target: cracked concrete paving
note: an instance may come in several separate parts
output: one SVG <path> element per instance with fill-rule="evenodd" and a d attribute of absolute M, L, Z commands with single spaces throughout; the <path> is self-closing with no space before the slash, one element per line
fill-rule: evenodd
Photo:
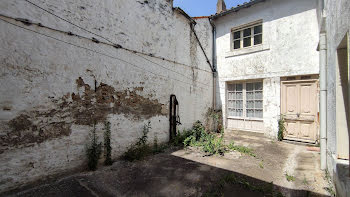
<path fill-rule="evenodd" d="M 235 152 L 219 156 L 207 156 L 195 149 L 179 149 L 170 148 L 164 153 L 148 157 L 147 159 L 133 163 L 119 160 L 109 167 L 100 167 L 99 171 L 81 173 L 11 195 L 15 196 L 136 196 L 201 196 L 221 180 L 225 176 L 232 173 L 238 177 L 257 185 L 267 184 L 273 182 L 275 188 L 279 189 L 285 196 L 329 196 L 324 188 L 327 184 L 323 177 L 323 173 L 319 168 L 320 153 L 313 151 L 308 151 L 307 146 L 274 141 L 265 137 L 261 134 L 235 131 L 227 131 L 224 138 L 227 143 L 233 140 L 238 145 L 244 145 L 253 148 L 257 156 L 253 157 Z M 250 190 L 239 185 L 229 185 L 224 188 L 224 196 L 264 196 L 263 194 Z M 286 181 L 285 173 L 295 176 L 295 181 L 291 182 Z"/>

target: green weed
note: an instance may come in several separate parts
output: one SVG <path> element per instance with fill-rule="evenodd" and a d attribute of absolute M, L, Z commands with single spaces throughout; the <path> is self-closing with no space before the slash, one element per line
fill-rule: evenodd
<path fill-rule="evenodd" d="M 295 177 L 293 175 L 289 175 L 286 171 L 285 176 L 287 181 L 290 182 L 294 182 L 295 181 Z"/>
<path fill-rule="evenodd" d="M 97 168 L 98 161 L 100 157 L 102 150 L 102 143 L 100 142 L 98 142 L 98 138 L 96 134 L 96 125 L 94 124 L 92 129 L 89 135 L 90 141 L 90 143 L 86 145 L 86 153 L 88 160 L 88 168 L 91 170 L 96 170 Z"/>

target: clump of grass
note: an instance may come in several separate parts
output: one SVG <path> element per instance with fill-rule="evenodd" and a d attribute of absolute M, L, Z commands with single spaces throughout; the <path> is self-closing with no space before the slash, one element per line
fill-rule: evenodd
<path fill-rule="evenodd" d="M 126 160 L 131 161 L 141 160 L 150 155 L 159 153 L 164 152 L 165 149 L 169 146 L 165 144 L 158 144 L 158 140 L 156 136 L 155 136 L 153 144 L 153 146 L 147 143 L 148 139 L 148 134 L 151 128 L 151 123 L 149 122 L 143 126 L 142 135 L 138 140 L 136 143 L 129 147 L 129 149 L 123 154 L 123 158 Z"/>
<path fill-rule="evenodd" d="M 281 141 L 282 141 L 284 136 L 283 137 L 286 128 L 285 127 L 285 120 L 283 115 L 281 115 L 279 120 L 278 121 L 278 140 Z"/>
<path fill-rule="evenodd" d="M 94 122 L 93 128 L 90 133 L 89 135 L 90 141 L 90 143 L 86 145 L 86 153 L 88 160 L 88 168 L 93 171 L 97 169 L 98 161 L 100 158 L 100 157 L 102 150 L 102 142 L 98 142 L 98 138 L 96 134 L 96 125 Z"/>
<path fill-rule="evenodd" d="M 328 171 L 329 170 L 325 170 L 325 175 L 324 179 L 328 182 L 328 187 L 324 187 L 325 190 L 333 197 L 337 196 L 336 195 L 336 193 L 334 189 L 334 186 L 333 186 L 331 177 Z"/>
<path fill-rule="evenodd" d="M 190 130 L 186 130 L 178 134 L 174 141 L 174 144 L 182 144 L 186 147 L 188 146 L 201 148 L 200 149 L 209 155 L 216 155 L 214 154 L 223 155 L 227 152 L 232 151 L 237 151 L 251 156 L 256 157 L 252 149 L 244 146 L 238 146 L 231 142 L 228 146 L 224 142 L 224 130 L 222 129 L 220 133 L 212 132 L 206 131 L 204 127 L 200 121 L 196 121 Z"/>
<path fill-rule="evenodd" d="M 264 167 L 264 165 L 262 161 L 259 163 L 259 166 L 262 170 Z"/>
<path fill-rule="evenodd" d="M 287 181 L 290 182 L 294 182 L 295 181 L 295 177 L 292 175 L 290 175 L 286 172 L 285 171 L 285 176 Z"/>
<path fill-rule="evenodd" d="M 107 165 L 111 165 L 113 163 L 111 157 L 111 153 L 112 149 L 111 144 L 111 137 L 110 122 L 105 122 L 104 135 L 104 143 L 105 159 L 104 164 Z"/>
<path fill-rule="evenodd" d="M 237 151 L 244 154 L 254 157 L 256 157 L 256 155 L 251 148 L 244 146 L 234 145 L 236 146 L 232 146 L 230 149 L 230 150 Z"/>

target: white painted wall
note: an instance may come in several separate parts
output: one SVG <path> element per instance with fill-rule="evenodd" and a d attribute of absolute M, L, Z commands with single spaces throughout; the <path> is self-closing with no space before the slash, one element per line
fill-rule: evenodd
<path fill-rule="evenodd" d="M 263 79 L 264 89 L 264 114 L 263 118 L 264 122 L 264 133 L 269 136 L 277 137 L 278 126 L 277 121 L 280 114 L 280 77 L 285 76 L 307 75 L 319 73 L 319 58 L 317 50 L 318 40 L 317 0 L 295 0 L 291 1 L 285 0 L 268 0 L 263 2 L 216 19 L 217 35 L 216 41 L 217 45 L 217 60 L 219 80 L 219 86 L 218 103 L 223 110 L 224 118 L 226 114 L 225 105 L 225 84 L 230 81 L 243 80 Z M 263 45 L 249 49 L 241 49 L 237 51 L 231 52 L 230 45 L 231 29 L 258 20 L 263 20 Z"/>
<path fill-rule="evenodd" d="M 85 84 L 90 86 L 92 96 L 94 87 L 108 87 L 114 91 L 106 98 L 117 101 L 120 94 L 128 110 L 121 112 L 114 102 L 110 102 L 107 114 L 105 120 L 111 122 L 113 158 L 119 157 L 141 134 L 142 126 L 151 120 L 152 128 L 148 138 L 152 141 L 155 135 L 161 143 L 169 139 L 168 103 L 171 93 L 176 95 L 180 105 L 181 129 L 190 127 L 195 120 L 204 120 L 204 115 L 208 108 L 212 106 L 212 74 L 201 50 L 190 29 L 189 20 L 182 15 L 172 10 L 172 1 L 154 0 L 145 1 L 127 0 L 86 0 L 82 1 L 66 0 L 31 0 L 31 1 L 60 16 L 91 31 L 108 38 L 124 47 L 172 60 L 176 63 L 134 53 L 100 43 L 95 43 L 88 39 L 75 37 L 56 31 L 34 25 L 28 26 L 11 18 L 24 18 L 52 28 L 70 32 L 90 38 L 94 37 L 101 41 L 103 39 L 84 31 L 41 10 L 25 1 L 17 0 L 12 1 L 0 0 L 0 13 L 10 17 L 0 18 L 16 25 L 86 48 L 99 52 L 92 52 L 0 21 L 0 140 L 0 172 L 0 192 L 18 187 L 45 177 L 71 170 L 82 170 L 86 166 L 85 147 L 91 126 L 78 123 L 71 111 L 77 110 L 79 115 L 84 116 L 84 105 L 75 106 L 72 94 L 83 96 L 86 88 L 78 86 L 77 81 L 81 76 Z M 196 26 L 196 30 L 210 60 L 212 47 L 211 27 L 207 19 L 201 19 Z M 23 128 L 17 131 L 10 126 L 13 119 L 21 120 L 16 125 L 23 123 Z M 147 102 L 153 103 L 158 112 L 147 114 Z M 81 98 L 91 102 L 94 107 L 99 105 L 95 97 Z M 61 123 L 68 133 L 62 135 L 63 130 L 56 126 Z M 99 124 L 97 129 L 100 136 L 102 135 L 102 124 Z M 25 119 L 18 119 L 22 114 Z M 98 53 L 108 54 L 107 57 Z"/>

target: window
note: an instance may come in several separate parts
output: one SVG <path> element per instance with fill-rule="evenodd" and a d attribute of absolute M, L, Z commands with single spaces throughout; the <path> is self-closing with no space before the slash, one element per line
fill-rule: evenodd
<path fill-rule="evenodd" d="M 233 30 L 232 34 L 233 36 L 233 49 L 238 49 L 252 46 L 262 44 L 262 24 L 260 23 L 258 24 L 252 25 L 248 27 Z"/>
<path fill-rule="evenodd" d="M 227 97 L 227 103 L 228 117 L 254 118 L 263 118 L 263 86 L 262 82 L 250 82 L 248 83 L 244 83 L 228 84 Z"/>

